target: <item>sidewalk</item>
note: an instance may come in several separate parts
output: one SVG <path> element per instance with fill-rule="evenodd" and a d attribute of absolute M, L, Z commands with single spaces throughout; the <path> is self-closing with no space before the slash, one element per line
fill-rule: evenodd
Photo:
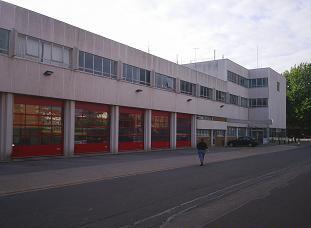
<path fill-rule="evenodd" d="M 20 162 L 4 163 L 0 164 L 0 196 L 9 195 L 25 192 L 68 186 L 91 182 L 141 174 L 174 169 L 191 166 L 195 166 L 199 164 L 197 156 L 194 150 L 179 150 L 175 151 L 165 151 L 119 155 L 95 156 L 38 160 L 33 160 Z M 206 155 L 206 159 L 207 163 L 217 162 L 270 153 L 288 150 L 297 148 L 297 145 L 276 145 L 272 146 L 266 146 L 251 148 L 227 148 L 211 149 L 211 152 Z"/>

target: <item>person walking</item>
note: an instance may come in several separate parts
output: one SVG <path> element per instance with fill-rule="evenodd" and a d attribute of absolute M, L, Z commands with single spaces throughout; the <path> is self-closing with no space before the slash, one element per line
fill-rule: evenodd
<path fill-rule="evenodd" d="M 204 160 L 205 155 L 206 151 L 208 148 L 207 144 L 205 143 L 203 137 L 197 145 L 197 151 L 200 162 L 200 166 L 203 166 Z"/>

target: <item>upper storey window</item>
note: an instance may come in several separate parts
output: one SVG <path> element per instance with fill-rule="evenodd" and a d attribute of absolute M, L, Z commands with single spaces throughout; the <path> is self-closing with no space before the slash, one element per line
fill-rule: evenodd
<path fill-rule="evenodd" d="M 200 87 L 200 97 L 206 98 L 209 99 L 213 99 L 213 89 L 207 87 L 201 86 Z"/>
<path fill-rule="evenodd" d="M 226 102 L 226 92 L 224 92 L 216 90 L 216 100 L 222 102 Z"/>
<path fill-rule="evenodd" d="M 247 84 L 249 83 L 247 78 L 241 76 L 237 74 L 230 71 L 227 71 L 227 77 L 228 81 L 229 81 L 242 86 L 248 88 L 249 85 Z"/>
<path fill-rule="evenodd" d="M 112 60 L 94 55 L 86 52 L 79 51 L 79 70 L 94 74 L 96 75 L 109 77 L 114 78 L 118 77 L 117 76 L 117 61 Z"/>
<path fill-rule="evenodd" d="M 0 27 L 0 53 L 8 54 L 9 44 L 9 31 L 4 29 L 1 29 Z"/>
<path fill-rule="evenodd" d="M 132 66 L 127 64 L 123 64 L 123 79 L 132 83 L 135 83 L 149 86 L 151 85 L 150 81 L 150 71 L 140 68 Z"/>
<path fill-rule="evenodd" d="M 172 77 L 164 75 L 157 73 L 155 75 L 155 85 L 157 88 L 166 89 L 164 90 L 174 91 L 176 88 L 176 79 Z"/>
<path fill-rule="evenodd" d="M 250 83 L 249 86 L 250 88 L 263 87 L 267 87 L 268 85 L 268 78 L 257 78 L 255 79 L 250 79 Z"/>
<path fill-rule="evenodd" d="M 180 92 L 186 94 L 192 95 L 195 96 L 196 94 L 196 84 L 181 80 L 180 83 Z"/>
<path fill-rule="evenodd" d="M 20 34 L 18 34 L 17 45 L 17 56 L 45 63 L 62 67 L 71 68 L 71 54 L 72 50 L 70 48 L 60 45 L 45 41 L 28 36 Z"/>

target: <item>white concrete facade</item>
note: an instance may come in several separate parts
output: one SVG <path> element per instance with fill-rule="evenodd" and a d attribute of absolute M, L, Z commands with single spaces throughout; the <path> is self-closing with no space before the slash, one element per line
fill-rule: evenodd
<path fill-rule="evenodd" d="M 13 127 L 12 112 L 14 94 L 27 95 L 60 99 L 64 101 L 64 154 L 71 157 L 74 153 L 74 112 L 75 102 L 86 102 L 111 105 L 110 153 L 118 153 L 119 107 L 123 106 L 144 109 L 144 150 L 151 150 L 151 120 L 152 110 L 171 112 L 170 123 L 170 148 L 176 149 L 176 125 L 177 113 L 192 114 L 191 147 L 195 146 L 197 137 L 195 129 L 210 129 L 226 131 L 228 126 L 234 126 L 243 128 L 254 127 L 286 128 L 285 79 L 279 74 L 269 68 L 248 70 L 228 60 L 221 60 L 202 63 L 196 63 L 195 68 L 191 65 L 179 65 L 117 42 L 54 19 L 8 3 L 0 1 L 0 29 L 9 30 L 10 36 L 9 50 L 7 54 L 0 54 L 0 81 L 1 107 L 0 118 L 1 129 L 0 133 L 1 159 L 5 159 L 9 155 L 12 142 Z M 33 58 L 22 57 L 18 54 L 21 48 L 18 43 L 19 36 L 24 36 L 63 46 L 70 49 L 70 67 L 62 67 L 41 62 Z M 117 74 L 116 79 L 99 76 L 79 70 L 79 51 L 109 59 L 117 62 Z M 269 106 L 265 108 L 249 108 L 231 104 L 227 101 L 223 102 L 216 101 L 216 90 L 222 91 L 228 94 L 233 90 L 236 95 L 248 98 L 265 97 L 269 99 Z M 246 88 L 227 81 L 227 70 L 229 70 L 248 79 L 264 76 L 269 78 L 269 88 Z M 150 86 L 127 82 L 123 77 L 123 63 L 150 71 Z M 156 74 L 162 74 L 176 79 L 176 88 L 172 91 L 156 88 L 155 80 Z M 196 94 L 190 95 L 183 93 L 180 84 L 181 80 L 193 83 L 196 88 Z M 213 92 L 212 100 L 200 97 L 200 86 L 211 88 Z M 274 92 L 276 80 L 281 83 L 281 92 Z M 196 116 L 209 116 L 215 118 L 211 120 L 197 120 Z M 53 71 L 52 76 L 44 76 L 45 71 Z M 285 111 L 281 115 L 279 110 Z"/>

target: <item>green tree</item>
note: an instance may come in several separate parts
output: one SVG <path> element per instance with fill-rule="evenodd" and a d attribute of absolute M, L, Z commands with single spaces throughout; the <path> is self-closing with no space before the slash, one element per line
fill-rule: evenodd
<path fill-rule="evenodd" d="M 295 66 L 290 69 L 290 71 L 285 71 L 283 74 L 287 81 L 287 125 L 289 129 L 299 129 L 301 134 L 302 133 L 311 129 L 311 63 L 302 63 L 298 66 Z"/>

